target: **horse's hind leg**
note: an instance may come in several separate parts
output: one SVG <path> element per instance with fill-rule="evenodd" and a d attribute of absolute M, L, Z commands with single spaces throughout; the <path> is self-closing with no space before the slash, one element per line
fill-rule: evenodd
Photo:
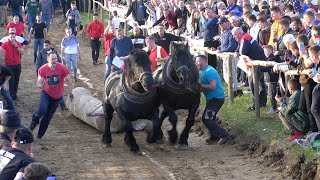
<path fill-rule="evenodd" d="M 159 126 L 160 128 L 158 132 L 158 140 L 162 140 L 164 136 L 163 132 L 161 128 L 162 125 L 165 118 L 169 116 L 168 115 L 167 110 L 166 112 L 164 108 L 162 112 L 161 111 L 160 120 L 160 125 Z"/>
<path fill-rule="evenodd" d="M 186 125 L 180 136 L 179 142 L 180 148 L 184 149 L 188 146 L 188 142 L 189 134 L 190 130 L 194 124 L 195 120 L 195 115 L 197 110 L 199 106 L 199 104 L 195 103 L 189 110 L 188 116 L 186 121 Z"/>
<path fill-rule="evenodd" d="M 126 134 L 124 139 L 126 144 L 130 146 L 130 151 L 131 151 L 136 154 L 140 154 L 139 155 L 142 153 L 138 145 L 137 144 L 135 139 L 133 135 L 133 128 L 130 119 L 125 116 L 123 112 L 119 112 L 117 111 L 119 117 L 123 123 Z"/>
<path fill-rule="evenodd" d="M 114 109 L 113 108 L 110 103 L 106 100 L 104 100 L 103 105 L 105 121 L 105 129 L 104 133 L 102 137 L 102 143 L 103 143 L 110 147 L 112 142 L 111 132 L 110 130 L 110 126 L 113 116 Z"/>

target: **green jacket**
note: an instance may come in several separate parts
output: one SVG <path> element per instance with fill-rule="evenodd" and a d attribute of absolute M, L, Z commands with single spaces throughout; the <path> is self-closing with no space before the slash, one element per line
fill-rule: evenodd
<path fill-rule="evenodd" d="M 287 103 L 286 102 L 282 102 L 280 103 L 281 109 L 282 114 L 288 115 L 286 114 L 292 114 L 298 111 L 299 104 L 301 92 L 300 90 L 297 91 L 295 91 L 290 97 Z"/>

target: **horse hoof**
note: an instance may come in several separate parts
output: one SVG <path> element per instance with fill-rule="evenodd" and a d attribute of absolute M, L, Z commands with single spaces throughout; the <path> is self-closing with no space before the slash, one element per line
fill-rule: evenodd
<path fill-rule="evenodd" d="M 107 148 L 112 147 L 112 145 L 108 143 L 107 143 L 103 145 Z"/>
<path fill-rule="evenodd" d="M 178 148 L 183 151 L 187 150 L 188 149 L 188 145 L 184 144 L 179 144 L 179 147 Z"/>
<path fill-rule="evenodd" d="M 139 149 L 137 150 L 131 151 L 136 155 L 142 155 L 142 151 Z"/>

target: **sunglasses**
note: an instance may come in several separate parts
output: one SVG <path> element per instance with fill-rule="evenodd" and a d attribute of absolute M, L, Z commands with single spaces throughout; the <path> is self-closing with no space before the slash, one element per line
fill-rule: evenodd
<path fill-rule="evenodd" d="M 15 33 L 8 33 L 11 35 L 15 35 Z"/>

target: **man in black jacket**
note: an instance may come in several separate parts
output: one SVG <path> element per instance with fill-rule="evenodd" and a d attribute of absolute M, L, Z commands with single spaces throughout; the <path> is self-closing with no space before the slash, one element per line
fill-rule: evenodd
<path fill-rule="evenodd" d="M 165 52 L 170 52 L 170 45 L 171 41 L 184 41 L 185 39 L 181 37 L 173 35 L 169 33 L 166 33 L 165 30 L 164 26 L 161 24 L 160 23 L 157 27 L 157 33 L 150 35 L 156 39 L 156 44 L 162 47 L 167 51 Z"/>
<path fill-rule="evenodd" d="M 131 3 L 125 16 L 125 18 L 129 16 L 132 12 L 132 16 L 134 20 L 138 22 L 139 26 L 142 25 L 144 25 L 146 20 L 147 20 L 148 16 L 146 9 L 147 11 L 147 9 L 142 0 L 138 0 Z"/>

